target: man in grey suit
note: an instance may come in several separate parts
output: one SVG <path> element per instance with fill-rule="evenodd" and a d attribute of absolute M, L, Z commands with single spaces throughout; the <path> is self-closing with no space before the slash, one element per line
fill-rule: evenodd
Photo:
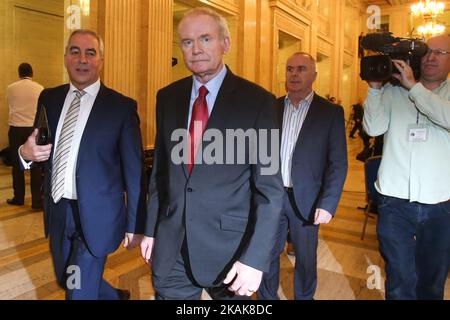
<path fill-rule="evenodd" d="M 152 264 L 153 285 L 158 299 L 200 299 L 203 288 L 207 290 L 213 298 L 221 299 L 236 298 L 249 298 L 258 288 L 264 271 L 268 271 L 271 252 L 280 215 L 283 190 L 278 164 L 279 158 L 278 147 L 272 154 L 274 170 L 268 173 L 263 169 L 269 169 L 259 156 L 253 163 L 254 150 L 251 142 L 240 148 L 235 146 L 231 149 L 223 146 L 216 148 L 216 156 L 220 154 L 228 161 L 208 161 L 203 155 L 220 139 L 207 143 L 215 133 L 224 138 L 230 131 L 253 132 L 274 132 L 278 134 L 275 109 L 275 97 L 262 88 L 233 74 L 223 63 L 223 57 L 230 47 L 230 38 L 226 20 L 210 9 L 198 8 L 187 13 L 179 24 L 178 32 L 186 66 L 193 74 L 158 91 L 156 108 L 157 130 L 154 165 L 149 186 L 149 201 L 145 237 L 141 245 L 142 255 L 147 262 Z M 173 159 L 179 141 L 174 141 L 173 134 L 178 131 L 189 129 L 188 157 L 184 152 L 185 161 L 181 163 Z M 264 144 L 260 139 L 257 144 L 263 144 L 264 151 L 273 147 L 269 141 Z M 280 139 L 276 134 L 275 144 Z"/>
<path fill-rule="evenodd" d="M 272 264 L 269 272 L 265 274 L 258 295 L 259 299 L 278 299 L 279 274 L 280 268 L 279 256 L 283 250 L 288 228 L 290 233 L 296 257 L 294 279 L 294 298 L 300 300 L 313 299 L 317 284 L 317 253 L 319 224 L 328 224 L 335 213 L 340 198 L 347 173 L 347 156 L 344 112 L 341 106 L 333 104 L 315 93 L 312 87 L 317 75 L 315 59 L 307 53 L 300 52 L 291 56 L 286 62 L 286 84 L 288 95 L 278 99 L 278 119 L 282 129 L 281 154 L 281 169 L 285 191 L 283 206 L 277 239 L 274 247 Z"/>

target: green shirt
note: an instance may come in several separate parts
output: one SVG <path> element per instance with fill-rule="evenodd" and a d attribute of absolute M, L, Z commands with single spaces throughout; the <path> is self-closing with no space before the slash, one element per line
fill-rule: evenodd
<path fill-rule="evenodd" d="M 381 194 L 427 204 L 433 204 L 450 200 L 450 82 L 448 78 L 439 87 L 432 91 L 425 88 L 420 82 L 409 91 L 400 86 L 385 85 L 381 90 L 369 88 L 368 95 L 365 104 L 365 109 L 363 125 L 367 133 L 372 136 L 384 135 L 383 155 L 375 187 Z M 412 142 L 409 138 L 412 126 L 425 127 L 427 131 L 426 141 Z"/>

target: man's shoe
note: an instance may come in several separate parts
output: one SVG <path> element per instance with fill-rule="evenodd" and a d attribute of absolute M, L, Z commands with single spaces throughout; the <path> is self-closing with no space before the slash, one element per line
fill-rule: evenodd
<path fill-rule="evenodd" d="M 17 200 L 13 198 L 11 199 L 7 199 L 7 204 L 12 205 L 20 206 L 24 205 L 24 204 L 23 200 L 22 202 Z"/>
<path fill-rule="evenodd" d="M 32 211 L 43 211 L 43 207 L 41 206 L 33 206 L 32 204 Z"/>
<path fill-rule="evenodd" d="M 129 290 L 126 290 L 118 289 L 119 295 L 119 300 L 130 300 L 131 294 Z"/>
<path fill-rule="evenodd" d="M 292 243 L 288 243 L 287 245 L 286 252 L 289 255 L 294 256 L 295 254 L 294 247 Z"/>

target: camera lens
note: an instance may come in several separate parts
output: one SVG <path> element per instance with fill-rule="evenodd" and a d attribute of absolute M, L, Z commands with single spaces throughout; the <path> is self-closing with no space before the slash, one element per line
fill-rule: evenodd
<path fill-rule="evenodd" d="M 376 56 L 372 56 L 364 57 L 361 61 L 361 77 L 363 80 L 374 81 L 383 81 L 389 79 L 392 75 L 392 61 L 389 56 L 383 55 L 378 55 Z"/>
<path fill-rule="evenodd" d="M 385 63 L 381 63 L 376 66 L 377 67 L 377 71 L 375 71 L 379 74 L 383 75 L 389 72 L 389 67 Z"/>

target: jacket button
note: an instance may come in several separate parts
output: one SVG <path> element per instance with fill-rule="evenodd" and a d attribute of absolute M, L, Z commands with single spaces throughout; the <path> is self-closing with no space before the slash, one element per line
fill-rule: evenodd
<path fill-rule="evenodd" d="M 193 192 L 193 189 L 191 188 L 187 188 L 187 192 Z"/>

